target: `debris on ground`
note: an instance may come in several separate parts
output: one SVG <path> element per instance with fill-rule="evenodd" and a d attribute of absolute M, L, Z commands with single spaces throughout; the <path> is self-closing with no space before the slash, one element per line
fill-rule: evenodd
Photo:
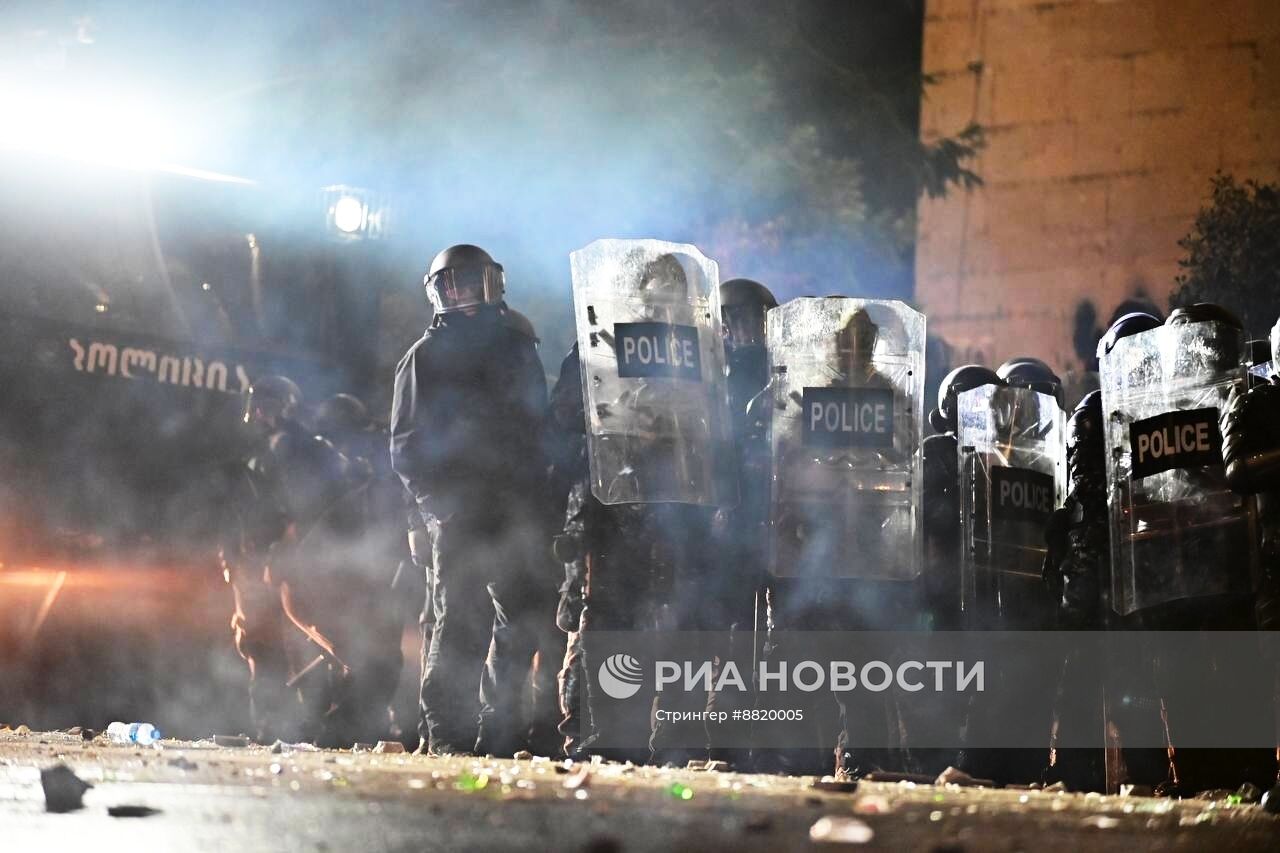
<path fill-rule="evenodd" d="M 83 807 L 84 792 L 93 786 L 79 778 L 66 764 L 60 764 L 40 771 L 40 780 L 45 796 L 46 810 L 55 813 L 63 813 L 77 810 Z"/>
<path fill-rule="evenodd" d="M 134 818 L 147 817 L 160 812 L 160 810 L 141 805 L 117 805 L 108 807 L 107 811 L 109 816 L 123 818 Z"/>
<path fill-rule="evenodd" d="M 935 785 L 955 785 L 963 787 L 983 787 L 992 788 L 996 786 L 993 780 L 976 778 L 957 768 L 949 766 L 933 781 Z"/>
<path fill-rule="evenodd" d="M 874 832 L 868 824 L 856 818 L 841 816 L 828 816 L 820 819 L 812 825 L 809 836 L 812 841 L 823 843 L 866 844 L 874 838 Z"/>
<path fill-rule="evenodd" d="M 590 781 L 590 767 L 586 765 L 581 765 L 578 770 L 567 777 L 563 783 L 564 788 L 575 789 L 586 787 Z"/>
<path fill-rule="evenodd" d="M 244 735 L 215 735 L 212 740 L 218 747 L 239 748 L 249 747 L 250 742 L 249 736 Z"/>

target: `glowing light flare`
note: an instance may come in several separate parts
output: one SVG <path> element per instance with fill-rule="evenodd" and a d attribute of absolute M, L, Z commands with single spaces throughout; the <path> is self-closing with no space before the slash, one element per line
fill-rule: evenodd
<path fill-rule="evenodd" d="M 342 196 L 335 202 L 333 210 L 333 219 L 334 225 L 339 231 L 349 234 L 359 231 L 364 225 L 366 214 L 366 208 L 363 202 L 352 196 Z"/>
<path fill-rule="evenodd" d="M 0 81 L 0 150 L 47 156 L 106 167 L 139 171 L 158 171 L 211 181 L 247 184 L 254 183 L 247 179 L 182 165 L 174 161 L 189 144 L 175 129 L 176 125 L 161 118 L 159 113 L 138 102 L 113 94 L 86 94 L 73 96 Z"/>

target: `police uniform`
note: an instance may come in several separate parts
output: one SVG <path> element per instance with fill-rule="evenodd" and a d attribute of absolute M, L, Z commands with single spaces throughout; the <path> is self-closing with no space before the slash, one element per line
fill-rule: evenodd
<path fill-rule="evenodd" d="M 507 755 L 524 747 L 520 733 L 520 693 L 537 645 L 535 620 L 550 620 L 551 612 L 543 607 L 555 588 L 545 573 L 547 483 L 542 428 L 546 404 L 546 382 L 533 340 L 504 321 L 502 306 L 484 304 L 467 311 L 438 312 L 424 336 L 410 348 L 397 367 L 391 421 L 391 463 L 421 510 L 433 544 L 434 618 L 423 684 L 424 725 L 431 751 L 441 753 L 489 752 Z"/>

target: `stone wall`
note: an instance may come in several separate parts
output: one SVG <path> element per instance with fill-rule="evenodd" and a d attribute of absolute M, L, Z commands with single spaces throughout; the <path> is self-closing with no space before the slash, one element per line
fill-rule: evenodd
<path fill-rule="evenodd" d="M 1122 299 L 1143 295 L 1165 309 L 1181 252 L 1175 241 L 1186 233 L 1216 170 L 1267 180 L 1280 179 L 1280 0 L 927 0 L 922 69 L 938 81 L 926 89 L 921 124 L 925 140 L 956 133 L 972 120 L 987 129 L 987 146 L 976 163 L 985 187 L 919 203 L 915 298 L 929 317 L 930 331 L 953 345 L 955 362 L 975 360 L 994 365 L 1015 354 L 1038 354 L 1063 372 L 1080 367 L 1072 340 L 1078 314 L 1092 309 L 1103 326 Z"/>

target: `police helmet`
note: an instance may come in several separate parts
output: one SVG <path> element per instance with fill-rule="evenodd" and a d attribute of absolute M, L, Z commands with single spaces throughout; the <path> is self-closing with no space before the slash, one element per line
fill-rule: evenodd
<path fill-rule="evenodd" d="M 929 422 L 937 432 L 943 433 L 956 429 L 956 401 L 960 393 L 987 385 L 1001 385 L 1005 383 L 996 372 L 982 365 L 970 364 L 955 368 L 945 376 L 939 387 L 937 407 L 929 413 Z"/>
<path fill-rule="evenodd" d="M 317 432 L 327 438 L 333 438 L 368 431 L 373 424 L 365 405 L 356 396 L 345 393 L 339 393 L 325 401 L 316 409 L 314 418 Z"/>
<path fill-rule="evenodd" d="M 744 278 L 735 278 L 721 284 L 719 290 L 723 327 L 727 343 L 732 347 L 763 346 L 766 342 L 766 314 L 769 309 L 777 307 L 777 300 L 768 288 L 756 281 Z"/>
<path fill-rule="evenodd" d="M 1099 359 L 1110 353 L 1119 340 L 1161 326 L 1163 322 L 1153 315 L 1143 312 L 1132 312 L 1123 315 L 1114 321 L 1110 327 L 1099 341 L 1096 354 Z"/>
<path fill-rule="evenodd" d="M 293 417 L 303 400 L 302 392 L 293 380 L 280 375 L 269 375 L 253 382 L 246 393 L 243 414 L 243 422 L 247 424 L 259 423 L 269 419 L 287 419 Z"/>
<path fill-rule="evenodd" d="M 1063 401 L 1063 390 L 1061 380 L 1045 362 L 1032 357 L 1018 357 L 1007 361 L 996 370 L 997 376 L 1009 386 L 1027 388 L 1054 397 L 1061 408 Z"/>
<path fill-rule="evenodd" d="M 436 313 L 445 313 L 486 304 L 495 305 L 502 302 L 505 292 L 505 280 L 503 268 L 485 250 L 471 244 L 458 244 L 445 249 L 435 256 L 424 279 L 424 287 Z"/>

